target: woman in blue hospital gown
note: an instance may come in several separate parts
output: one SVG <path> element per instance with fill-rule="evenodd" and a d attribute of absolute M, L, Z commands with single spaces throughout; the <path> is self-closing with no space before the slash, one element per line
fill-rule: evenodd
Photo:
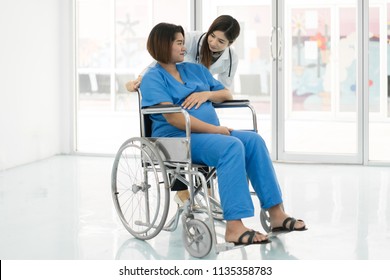
<path fill-rule="evenodd" d="M 181 106 L 189 112 L 191 121 L 191 152 L 193 162 L 210 166 L 215 166 L 217 170 L 220 196 L 224 217 L 227 222 L 225 237 L 226 241 L 242 244 L 264 243 L 268 241 L 267 236 L 244 226 L 242 219 L 253 216 L 254 208 L 249 189 L 247 178 L 249 178 L 263 208 L 268 210 L 270 215 L 271 228 L 275 231 L 283 230 L 288 231 L 306 229 L 305 223 L 288 216 L 283 210 L 281 191 L 264 141 L 258 133 L 247 131 L 236 131 L 220 125 L 218 118 L 211 102 L 221 102 L 232 99 L 231 93 L 218 81 L 214 79 L 208 70 L 203 65 L 184 62 L 185 47 L 184 42 L 184 29 L 180 26 L 164 23 L 160 23 L 153 28 L 149 36 L 147 46 L 149 52 L 158 63 L 145 74 L 141 87 L 143 107 L 161 104 L 176 104 Z M 185 122 L 182 113 L 152 115 L 152 136 L 157 137 L 172 137 L 185 136 Z"/>
<path fill-rule="evenodd" d="M 220 15 L 211 24 L 207 32 L 194 31 L 185 33 L 185 40 L 186 54 L 183 61 L 190 62 L 199 63 L 208 68 L 212 75 L 216 77 L 225 87 L 231 90 L 235 87 L 233 83 L 238 64 L 238 56 L 234 49 L 231 47 L 238 37 L 240 33 L 240 25 L 236 19 L 229 15 Z M 179 207 L 183 207 L 185 202 L 190 196 L 187 186 L 177 179 L 171 189 L 177 192 L 173 199 Z M 130 91 L 135 91 L 139 88 L 142 78 L 147 71 L 157 63 L 155 61 L 139 75 L 137 79 L 130 81 L 126 84 L 126 88 Z M 199 171 L 205 174 L 204 170 L 200 167 Z"/>

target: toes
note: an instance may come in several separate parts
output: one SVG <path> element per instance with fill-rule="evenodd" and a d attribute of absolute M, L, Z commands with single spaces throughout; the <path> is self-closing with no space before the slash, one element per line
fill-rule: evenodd
<path fill-rule="evenodd" d="M 256 230 L 255 241 L 259 241 L 257 242 L 261 241 L 268 240 L 268 236 L 261 233 L 257 231 Z"/>
<path fill-rule="evenodd" d="M 301 228 L 305 226 L 305 223 L 302 221 L 297 221 L 295 225 L 295 228 Z"/>

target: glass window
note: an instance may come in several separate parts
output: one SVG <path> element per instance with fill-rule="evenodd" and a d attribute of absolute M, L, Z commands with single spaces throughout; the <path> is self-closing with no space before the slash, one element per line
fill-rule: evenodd
<path fill-rule="evenodd" d="M 146 49 L 146 40 L 151 29 L 156 23 L 164 21 L 182 25 L 185 30 L 190 30 L 190 1 L 176 0 L 153 0 L 145 1 L 123 0 L 76 0 L 77 58 L 77 132 L 76 150 L 80 152 L 93 153 L 115 153 L 122 142 L 131 137 L 139 135 L 138 105 L 137 94 L 127 92 L 125 85 L 128 81 L 137 77 L 152 60 Z"/>
<path fill-rule="evenodd" d="M 194 0 L 151 0 L 145 1 L 123 0 L 76 0 L 76 68 L 77 80 L 76 137 L 76 151 L 87 153 L 113 154 L 124 141 L 130 137 L 139 135 L 138 103 L 137 94 L 128 92 L 124 85 L 136 77 L 153 61 L 146 50 L 146 41 L 150 30 L 156 23 L 164 21 L 182 25 L 186 31 L 195 30 L 191 19 L 199 19 L 197 30 L 206 31 L 216 17 L 223 14 L 230 14 L 240 22 L 241 34 L 232 46 L 238 55 L 239 63 L 234 79 L 234 94 L 236 99 L 249 99 L 257 112 L 259 133 L 263 136 L 271 152 L 283 160 L 301 160 L 300 156 L 312 155 L 341 156 L 351 157 L 361 153 L 358 133 L 361 129 L 358 116 L 357 73 L 358 49 L 361 45 L 357 40 L 357 8 L 359 1 L 353 0 L 332 1 L 320 0 L 309 2 L 303 0 L 281 1 L 276 12 L 273 0 L 213 0 L 201 1 L 201 5 L 194 5 Z M 390 28 L 390 0 L 369 0 L 368 83 L 369 117 L 368 157 L 370 161 L 390 162 Z M 232 127 L 246 128 L 251 116 L 241 111 L 222 111 L 222 123 Z M 280 104 L 272 106 L 273 84 L 283 85 L 278 93 Z M 274 123 L 283 128 L 283 132 L 278 134 L 279 143 L 272 143 L 272 135 L 276 135 Z M 276 37 L 282 37 L 281 57 L 277 57 Z M 274 112 L 275 118 L 272 123 L 272 108 L 284 108 L 282 117 Z M 282 24 L 274 19 L 283 9 Z M 202 8 L 195 14 L 194 6 Z M 271 149 L 277 147 L 281 149 L 277 152 Z M 273 42 L 273 52 L 269 47 Z"/>

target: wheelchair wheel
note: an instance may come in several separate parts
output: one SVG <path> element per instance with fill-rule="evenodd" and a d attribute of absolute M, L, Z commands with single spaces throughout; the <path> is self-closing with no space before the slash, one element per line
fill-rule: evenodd
<path fill-rule="evenodd" d="M 195 219 L 191 219 L 186 222 L 182 234 L 184 245 L 186 249 L 190 255 L 197 258 L 201 258 L 209 254 L 212 247 L 212 236 L 210 231 L 207 225 L 203 222 L 199 220 Z"/>
<path fill-rule="evenodd" d="M 269 215 L 268 211 L 261 209 L 260 216 L 260 221 L 263 228 L 267 233 L 271 232 L 270 216 Z"/>
<path fill-rule="evenodd" d="M 121 221 L 126 229 L 135 237 L 144 240 L 150 239 L 156 236 L 162 229 L 167 218 L 169 207 L 169 192 L 167 175 L 165 167 L 157 150 L 149 140 L 136 137 L 128 140 L 121 146 L 115 158 L 112 173 L 112 194 L 115 207 Z"/>

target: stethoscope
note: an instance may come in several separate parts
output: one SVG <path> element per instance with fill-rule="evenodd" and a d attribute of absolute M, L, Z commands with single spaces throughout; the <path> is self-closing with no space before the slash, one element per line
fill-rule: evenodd
<path fill-rule="evenodd" d="M 200 37 L 197 44 L 197 48 L 196 57 L 195 59 L 197 63 L 200 63 L 199 58 L 199 49 L 201 40 L 206 33 L 203 33 Z M 229 72 L 228 77 L 232 76 L 231 75 L 232 61 L 232 57 L 230 47 L 228 47 L 229 53 L 229 59 L 230 63 L 229 68 Z"/>

